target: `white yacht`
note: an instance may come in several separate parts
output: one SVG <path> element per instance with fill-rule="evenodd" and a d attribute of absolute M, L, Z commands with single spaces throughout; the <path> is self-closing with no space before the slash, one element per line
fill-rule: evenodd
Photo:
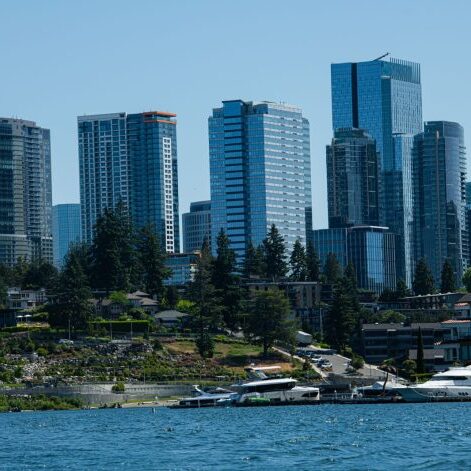
<path fill-rule="evenodd" d="M 421 384 L 412 385 L 398 390 L 398 393 L 402 396 L 405 401 L 418 402 L 457 400 L 471 400 L 471 366 L 466 367 L 454 367 L 444 372 L 437 373 L 429 380 Z"/>
<path fill-rule="evenodd" d="M 297 386 L 297 380 L 290 378 L 275 378 L 271 379 L 266 376 L 265 371 L 270 370 L 279 369 L 279 367 L 253 367 L 245 369 L 254 380 L 231 386 L 231 388 L 238 393 L 237 397 L 231 397 L 236 404 L 261 403 L 267 403 L 274 404 L 305 403 L 319 401 L 320 396 L 319 392 L 319 388 L 308 386 Z"/>
<path fill-rule="evenodd" d="M 185 408 L 191 408 L 212 407 L 218 405 L 222 402 L 230 399 L 234 395 L 233 391 L 226 390 L 221 388 L 216 388 L 209 391 L 205 391 L 200 389 L 198 385 L 193 385 L 193 396 L 180 399 L 177 405 L 170 407 Z"/>

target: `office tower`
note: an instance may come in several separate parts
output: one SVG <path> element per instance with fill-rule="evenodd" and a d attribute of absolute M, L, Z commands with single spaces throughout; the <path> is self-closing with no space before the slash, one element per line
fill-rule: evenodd
<path fill-rule="evenodd" d="M 466 208 L 465 212 L 466 216 L 466 238 L 468 239 L 463 241 L 463 245 L 464 249 L 463 253 L 463 257 L 467 262 L 467 267 L 471 266 L 471 182 L 467 182 L 465 186 L 466 190 Z"/>
<path fill-rule="evenodd" d="M 468 261 L 463 257 L 463 241 L 467 241 L 465 220 L 466 192 L 466 160 L 463 129 L 458 123 L 443 121 L 425 122 L 424 132 L 419 134 L 414 138 L 413 161 L 414 183 L 414 221 L 416 261 L 420 258 L 425 258 L 432 272 L 436 285 L 440 286 L 441 272 L 444 261 L 448 258 L 452 265 L 455 273 L 457 286 L 461 286 L 462 272 Z"/>
<path fill-rule="evenodd" d="M 72 244 L 77 243 L 81 241 L 81 229 L 80 204 L 59 204 L 53 206 L 52 217 L 53 251 L 53 255 L 54 265 L 59 269 L 63 266 L 64 260 Z"/>
<path fill-rule="evenodd" d="M 328 200 L 329 228 L 344 227 L 355 225 L 378 225 L 378 196 L 377 159 L 376 144 L 363 130 L 355 129 L 340 129 L 335 131 L 331 145 L 327 146 L 326 153 Z"/>
<path fill-rule="evenodd" d="M 52 235 L 51 220 L 52 214 L 50 136 L 50 131 L 37 126 L 35 122 L 18 119 L 0 118 L 0 186 L 1 190 L 0 221 L 0 262 L 10 266 L 16 263 L 19 257 L 27 259 L 41 259 L 48 262 L 52 262 Z"/>
<path fill-rule="evenodd" d="M 412 142 L 412 136 L 422 131 L 422 110 L 420 68 L 419 64 L 397 59 L 384 60 L 379 59 L 366 62 L 332 64 L 331 71 L 333 129 L 352 127 L 364 129 L 376 142 L 379 159 L 379 209 L 380 223 L 398 235 L 398 276 L 410 284 L 412 269 L 412 243 L 411 224 L 412 202 L 406 189 L 412 187 L 410 159 L 411 148 L 406 146 Z"/>
<path fill-rule="evenodd" d="M 183 252 L 190 253 L 200 250 L 205 239 L 206 239 L 211 247 L 211 201 L 199 201 L 190 203 L 190 212 L 182 214 L 183 247 Z"/>
<path fill-rule="evenodd" d="M 82 236 L 88 242 L 92 241 L 95 222 L 106 208 L 113 208 L 121 201 L 129 209 L 135 228 L 152 225 L 161 237 L 162 245 L 168 253 L 179 252 L 179 243 L 178 181 L 177 166 L 176 115 L 172 113 L 153 111 L 135 114 L 117 113 L 78 117 Z"/>
<path fill-rule="evenodd" d="M 352 263 L 355 269 L 358 286 L 361 289 L 370 290 L 380 294 L 385 288 L 396 289 L 396 273 L 395 246 L 396 236 L 385 227 L 365 226 L 353 226 L 353 227 L 321 229 L 312 231 L 312 241 L 320 259 L 321 267 L 325 264 L 328 254 L 334 254 L 342 267 L 346 267 L 348 263 Z"/>
<path fill-rule="evenodd" d="M 271 225 L 275 223 L 290 251 L 297 238 L 304 243 L 312 225 L 309 124 L 299 108 L 285 104 L 266 102 L 253 103 L 240 100 L 223 101 L 223 106 L 214 109 L 209 121 L 209 132 L 212 238 L 214 252 L 216 238 L 222 227 L 227 234 L 239 261 L 243 259 L 248 242 L 252 242 L 255 246 L 261 243 Z"/>

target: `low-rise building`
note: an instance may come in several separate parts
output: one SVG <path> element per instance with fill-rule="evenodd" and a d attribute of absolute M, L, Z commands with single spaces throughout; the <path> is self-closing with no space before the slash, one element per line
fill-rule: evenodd
<path fill-rule="evenodd" d="M 159 306 L 157 301 L 149 297 L 150 295 L 141 291 L 137 291 L 133 293 L 129 293 L 126 295 L 127 303 L 118 302 L 108 298 L 100 299 L 93 299 L 92 303 L 94 306 L 96 314 L 108 319 L 115 319 L 126 313 L 131 308 L 139 308 L 144 310 L 148 315 L 154 315 L 158 312 Z"/>
<path fill-rule="evenodd" d="M 11 310 L 17 310 L 15 311 L 33 309 L 47 302 L 46 290 L 42 288 L 38 290 L 24 290 L 20 288 L 16 287 L 12 287 L 7 289 L 7 308 Z"/>
<path fill-rule="evenodd" d="M 155 315 L 154 314 L 154 318 L 156 322 L 165 327 L 179 327 L 183 325 L 187 320 L 190 315 L 176 310 L 165 310 L 167 311 L 162 311 Z"/>

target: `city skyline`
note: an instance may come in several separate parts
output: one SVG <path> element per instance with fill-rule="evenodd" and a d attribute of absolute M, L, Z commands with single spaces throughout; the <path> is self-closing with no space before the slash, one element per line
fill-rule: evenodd
<path fill-rule="evenodd" d="M 317 190 L 313 199 L 313 226 L 319 228 L 327 226 L 327 208 L 324 148 L 331 138 L 330 89 L 330 63 L 373 59 L 390 50 L 394 56 L 418 62 L 422 69 L 424 120 L 447 120 L 459 122 L 466 130 L 470 127 L 464 103 L 470 94 L 465 82 L 466 73 L 454 74 L 453 67 L 460 55 L 459 42 L 465 43 L 469 33 L 460 25 L 470 8 L 464 1 L 461 8 L 444 10 L 432 2 L 427 11 L 429 29 L 418 36 L 416 17 L 424 14 L 419 5 L 399 1 L 375 11 L 373 2 L 363 2 L 353 8 L 348 2 L 312 6 L 309 2 L 299 2 L 299 7 L 307 13 L 301 17 L 281 2 L 274 13 L 263 0 L 255 5 L 246 3 L 247 14 L 243 23 L 237 25 L 241 39 L 228 58 L 220 54 L 222 46 L 212 39 L 228 28 L 232 31 L 237 26 L 220 21 L 236 11 L 234 7 L 213 2 L 185 3 L 187 8 L 141 1 L 142 9 L 131 9 L 122 4 L 107 22 L 103 21 L 108 10 L 106 1 L 98 5 L 93 20 L 87 19 L 90 34 L 83 35 L 79 25 L 84 14 L 79 8 L 60 6 L 56 1 L 40 6 L 28 1 L 24 6 L 12 5 L 5 14 L 8 18 L 0 36 L 11 37 L 17 18 L 22 18 L 24 34 L 15 40 L 16 54 L 14 58 L 7 47 L 1 46 L 3 55 L 16 69 L 15 80 L 7 76 L 0 78 L 1 87 L 10 91 L 3 101 L 3 116 L 14 116 L 34 120 L 51 131 L 53 168 L 53 203 L 79 202 L 78 165 L 75 124 L 77 115 L 126 110 L 141 111 L 152 109 L 173 110 L 179 117 L 180 213 L 186 212 L 191 201 L 207 199 L 209 195 L 209 165 L 206 122 L 208 111 L 220 100 L 237 99 L 285 101 L 298 105 L 311 124 L 311 152 L 313 185 Z M 127 51 L 135 49 L 136 40 L 131 37 L 118 49 L 108 45 L 104 38 L 117 27 L 131 32 L 137 28 L 143 30 L 156 20 L 162 30 L 157 41 L 146 35 L 142 49 L 119 66 L 120 76 L 108 81 Z M 32 79 L 18 60 L 34 38 L 48 52 L 40 61 L 46 61 L 45 73 L 38 73 L 34 79 L 44 93 L 32 95 L 27 85 Z M 275 27 L 283 27 L 287 34 L 273 39 L 269 50 L 262 42 L 252 41 L 253 35 L 240 33 L 254 31 L 262 17 Z M 328 45 L 319 48 L 320 41 L 325 35 L 333 12 L 342 34 L 329 37 Z M 149 75 L 139 77 L 139 87 L 127 87 L 127 93 L 123 93 L 123 84 L 132 83 L 133 72 L 139 65 L 148 67 Z M 169 34 L 178 17 L 178 27 L 193 34 L 190 48 L 185 38 Z M 143 59 L 154 46 L 158 48 L 159 59 L 155 65 Z M 172 74 L 156 76 L 153 72 L 163 65 L 172 70 Z M 347 46 L 342 38 L 354 32 L 356 40 Z M 433 34 L 435 24 L 448 33 L 439 37 Z M 55 28 L 47 28 L 49 22 L 61 23 Z M 295 39 L 290 38 L 290 31 L 299 33 Z M 94 80 L 88 80 L 93 67 Z M 374 21 L 387 17 L 389 22 Z M 377 39 L 372 48 L 371 36 Z M 363 21 L 364 29 L 356 27 Z"/>

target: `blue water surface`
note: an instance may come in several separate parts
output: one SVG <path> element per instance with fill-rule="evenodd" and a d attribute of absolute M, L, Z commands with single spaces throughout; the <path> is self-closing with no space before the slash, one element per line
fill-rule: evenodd
<path fill-rule="evenodd" d="M 471 403 L 450 404 L 332 405 L 250 408 L 238 408 L 170 410 L 165 408 L 149 409 L 130 409 L 0 414 L 0 470 L 112 470 L 116 469 L 159 470 L 281 470 L 285 469 L 308 470 L 442 470 L 471 469 Z"/>

